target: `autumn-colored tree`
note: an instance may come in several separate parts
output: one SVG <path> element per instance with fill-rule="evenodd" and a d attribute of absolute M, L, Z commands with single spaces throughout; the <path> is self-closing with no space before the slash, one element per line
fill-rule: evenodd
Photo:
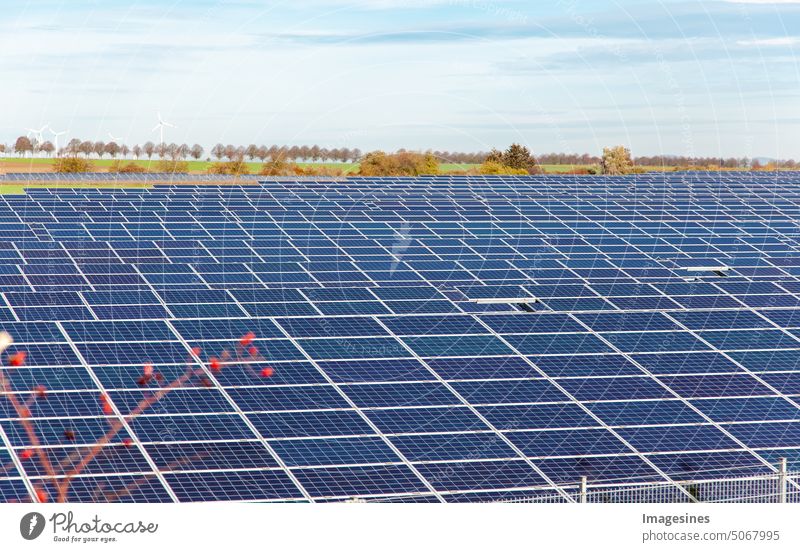
<path fill-rule="evenodd" d="M 601 160 L 601 170 L 604 175 L 624 175 L 633 172 L 634 168 L 630 150 L 622 146 L 604 148 Z"/>
<path fill-rule="evenodd" d="M 523 169 L 517 169 L 492 160 L 486 160 L 478 169 L 478 174 L 485 175 L 525 175 L 529 174 L 527 170 Z"/>
<path fill-rule="evenodd" d="M 85 173 L 92 172 L 93 168 L 92 162 L 88 159 L 75 156 L 59 157 L 54 162 L 52 166 L 52 171 L 58 173 Z"/>
<path fill-rule="evenodd" d="M 506 151 L 492 150 L 487 156 L 486 161 L 506 167 L 509 169 L 523 170 L 529 174 L 538 174 L 542 172 L 538 162 L 527 147 L 514 143 Z M 513 174 L 508 171 L 501 174 Z"/>
<path fill-rule="evenodd" d="M 250 173 L 247 163 L 240 159 L 230 161 L 213 163 L 208 169 L 208 174 L 225 175 L 238 176 L 245 175 Z"/>
<path fill-rule="evenodd" d="M 28 152 L 32 153 L 34 148 L 33 144 L 29 138 L 25 136 L 20 136 L 15 143 L 14 149 L 15 153 L 24 157 Z"/>
<path fill-rule="evenodd" d="M 163 159 L 157 163 L 156 172 L 174 174 L 184 174 L 189 172 L 189 162 L 177 160 Z"/>
<path fill-rule="evenodd" d="M 399 151 L 393 155 L 380 151 L 374 151 L 366 155 L 361 162 L 360 172 L 361 176 L 415 176 L 433 174 L 438 174 L 439 170 L 438 161 L 432 153 L 423 154 L 404 151 Z"/>
<path fill-rule="evenodd" d="M 55 147 L 53 143 L 49 141 L 45 141 L 45 142 L 39 145 L 38 148 L 39 150 L 49 156 L 51 156 L 55 151 Z"/>
<path fill-rule="evenodd" d="M 124 174 L 139 173 L 143 173 L 147 172 L 144 167 L 134 162 L 125 162 L 118 160 L 114 160 L 109 167 L 108 172 L 111 173 L 120 173 Z"/>

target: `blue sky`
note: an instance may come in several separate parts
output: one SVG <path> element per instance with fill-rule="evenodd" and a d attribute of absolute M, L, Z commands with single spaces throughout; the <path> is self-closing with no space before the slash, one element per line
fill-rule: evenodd
<path fill-rule="evenodd" d="M 413 0 L 266 2 L 239 0 L 174 0 L 127 2 L 112 0 L 0 0 L 0 141 L 10 142 L 28 127 L 48 124 L 82 138 L 107 140 L 109 131 L 131 143 L 158 138 L 152 131 L 158 111 L 178 127 L 167 134 L 168 141 L 212 143 L 316 143 L 330 147 L 484 150 L 517 141 L 528 144 L 534 151 L 599 152 L 604 145 L 626 144 L 637 154 L 658 154 L 800 157 L 800 0 L 672 1 L 555 0 L 551 2 L 472 0 Z"/>

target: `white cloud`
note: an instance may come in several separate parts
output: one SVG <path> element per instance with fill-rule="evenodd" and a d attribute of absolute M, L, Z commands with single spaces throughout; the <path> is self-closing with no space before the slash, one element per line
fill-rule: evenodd
<path fill-rule="evenodd" d="M 741 46 L 755 46 L 759 47 L 766 46 L 764 47 L 777 46 L 791 46 L 796 44 L 800 44 L 800 37 L 774 37 L 776 38 L 745 40 L 740 40 L 736 43 Z"/>

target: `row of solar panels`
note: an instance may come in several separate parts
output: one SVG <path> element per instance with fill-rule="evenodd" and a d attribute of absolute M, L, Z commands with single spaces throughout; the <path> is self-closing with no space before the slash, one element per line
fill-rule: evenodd
<path fill-rule="evenodd" d="M 797 203 L 792 181 L 782 174 L 788 198 L 772 196 L 765 179 L 759 185 L 737 175 L 735 188 L 764 202 L 740 200 L 737 193 L 715 194 L 719 182 L 702 183 L 707 203 L 698 206 L 694 183 L 664 182 L 663 189 L 678 190 L 687 209 L 632 200 L 616 179 L 608 187 L 570 189 L 572 179 L 376 180 L 370 182 L 324 183 L 265 183 L 260 187 L 167 187 L 150 190 L 80 191 L 37 190 L 6 202 L 9 232 L 26 232 L 27 241 L 11 237 L 0 246 L 4 325 L 28 354 L 28 367 L 15 372 L 14 388 L 22 392 L 44 382 L 53 391 L 32 413 L 49 454 L 58 459 L 104 435 L 108 420 L 130 411 L 147 392 L 141 388 L 142 363 L 152 360 L 169 379 L 226 348 L 248 330 L 256 333 L 255 345 L 276 370 L 272 379 L 255 378 L 245 369 L 224 371 L 193 382 L 132 422 L 70 488 L 74 500 L 340 500 L 354 495 L 391 501 L 487 500 L 552 491 L 551 483 L 573 483 L 586 474 L 594 484 L 763 472 L 782 455 L 800 463 L 800 289 L 794 261 L 796 237 L 790 223 Z M 0 497 L 23 500 L 46 479 L 36 458 L 0 474 Z M 0 467 L 30 445 L 8 405 L 0 414 Z M 731 270 L 688 274 L 687 267 L 730 261 Z M 114 415 L 103 417 L 96 397 L 106 391 L 114 402 Z M 469 201 L 470 188 L 483 186 L 490 200 Z M 515 184 L 541 201 L 519 200 Z M 724 225 L 709 215 L 724 212 Z"/>

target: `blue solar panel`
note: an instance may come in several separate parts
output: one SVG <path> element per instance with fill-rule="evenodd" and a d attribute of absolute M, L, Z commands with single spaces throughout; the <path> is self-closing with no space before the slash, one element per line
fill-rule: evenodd
<path fill-rule="evenodd" d="M 800 203 L 797 173 L 704 173 L 698 172 L 595 179 L 574 176 L 309 179 L 270 180 L 246 185 L 190 184 L 170 175 L 113 175 L 121 182 L 163 182 L 147 189 L 36 189 L 19 196 L 0 196 L 0 321 L 16 342 L 2 355 L 11 390 L 30 403 L 31 424 L 54 463 L 89 449 L 121 414 L 132 417 L 69 486 L 74 501 L 336 501 L 357 497 L 382 501 L 474 501 L 556 494 L 553 484 L 576 485 L 582 476 L 603 485 L 691 478 L 694 472 L 723 475 L 747 473 L 785 457 L 800 466 L 800 278 L 794 215 Z M 4 399 L 0 413 L 0 500 L 30 500 L 29 489 L 49 482 L 39 459 L 19 459 L 32 445 L 15 409 Z M 196 375 L 137 414 L 137 407 L 189 370 Z M 153 363 L 159 378 L 142 379 L 145 363 Z M 62 175 L 41 175 L 48 182 L 79 181 Z M 20 351 L 26 352 L 24 366 L 9 366 Z M 5 175 L 6 181 L 25 181 L 25 175 Z M 229 364 L 214 370 L 212 356 Z"/>

